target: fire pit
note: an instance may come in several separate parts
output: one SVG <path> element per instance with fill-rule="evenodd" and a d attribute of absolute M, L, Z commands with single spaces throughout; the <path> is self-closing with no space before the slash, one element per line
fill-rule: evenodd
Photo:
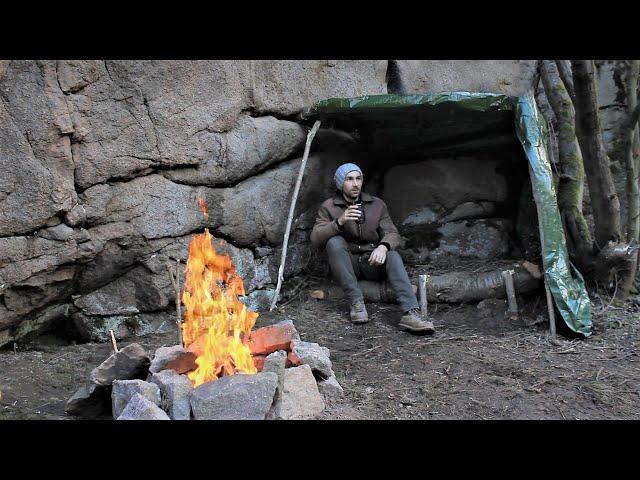
<path fill-rule="evenodd" d="M 329 349 L 314 343 L 302 341 L 292 320 L 286 319 L 272 325 L 252 330 L 259 314 L 248 310 L 239 297 L 245 293 L 242 279 L 238 276 L 230 258 L 215 251 L 210 232 L 206 228 L 203 233 L 195 235 L 190 243 L 182 302 L 185 306 L 184 319 L 178 322 L 182 344 L 157 349 L 151 359 L 138 344 L 132 344 L 118 351 L 114 341 L 114 354 L 92 371 L 88 382 L 68 402 L 67 411 L 72 414 L 86 415 L 110 409 L 113 417 L 120 420 L 139 419 L 213 420 L 224 419 L 312 419 L 324 410 L 326 401 L 343 393 L 333 371 Z"/>

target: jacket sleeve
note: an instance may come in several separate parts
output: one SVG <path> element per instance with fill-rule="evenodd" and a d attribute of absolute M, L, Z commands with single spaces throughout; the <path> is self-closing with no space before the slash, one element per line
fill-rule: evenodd
<path fill-rule="evenodd" d="M 340 234 L 337 224 L 331 216 L 327 208 L 323 204 L 318 211 L 315 223 L 311 233 L 310 238 L 312 245 L 317 248 L 324 247 L 329 239 L 334 236 Z"/>
<path fill-rule="evenodd" d="M 388 244 L 392 250 L 396 250 L 399 246 L 401 242 L 401 237 L 390 216 L 386 205 L 383 201 L 383 204 L 378 231 L 381 238 L 380 242 L 384 242 Z"/>

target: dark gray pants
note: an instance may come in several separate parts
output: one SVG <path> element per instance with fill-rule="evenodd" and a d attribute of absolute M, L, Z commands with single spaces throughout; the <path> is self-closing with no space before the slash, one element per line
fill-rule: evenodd
<path fill-rule="evenodd" d="M 395 251 L 388 251 L 385 264 L 377 266 L 370 265 L 367 260 L 359 255 L 355 255 L 350 252 L 346 240 L 338 235 L 330 238 L 326 245 L 326 249 L 332 274 L 344 291 L 348 301 L 352 303 L 358 300 L 363 300 L 363 295 L 357 284 L 358 278 L 381 281 L 386 278 L 393 289 L 403 312 L 419 307 L 416 297 L 412 290 L 409 278 L 400 255 Z"/>

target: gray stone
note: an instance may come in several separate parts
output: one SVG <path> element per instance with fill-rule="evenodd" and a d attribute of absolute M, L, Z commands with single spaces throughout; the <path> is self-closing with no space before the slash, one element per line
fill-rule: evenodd
<path fill-rule="evenodd" d="M 120 380 L 143 379 L 147 376 L 150 360 L 143 347 L 136 343 L 132 343 L 113 354 L 91 372 L 90 377 L 90 381 L 99 385 L 110 386 L 114 380 Z"/>
<path fill-rule="evenodd" d="M 505 219 L 492 219 L 488 220 L 473 220 L 447 223 L 437 230 L 441 235 L 439 246 L 431 252 L 431 257 L 435 259 L 451 255 L 463 258 L 475 258 L 480 259 L 497 258 L 505 256 L 509 250 L 509 231 L 513 228 L 511 222 Z"/>
<path fill-rule="evenodd" d="M 312 419 L 324 410 L 325 405 L 309 365 L 302 365 L 298 367 L 286 369 L 285 374 L 283 390 L 280 401 L 273 406 L 273 417 L 277 419 L 288 420 L 297 420 Z"/>
<path fill-rule="evenodd" d="M 396 84 L 393 93 L 409 94 L 414 93 L 466 91 L 471 92 L 496 93 L 517 96 L 521 95 L 533 87 L 536 69 L 536 60 L 531 60 L 394 60 L 397 76 Z"/>
<path fill-rule="evenodd" d="M 457 221 L 463 219 L 486 218 L 492 217 L 495 212 L 495 204 L 491 202 L 481 201 L 476 202 L 466 202 L 459 205 L 450 213 L 444 216 L 440 221 L 442 223 Z"/>
<path fill-rule="evenodd" d="M 86 315 L 111 316 L 123 315 L 126 316 L 135 314 L 139 312 L 136 307 L 135 288 L 132 280 L 121 278 L 89 294 L 80 297 L 74 301 L 75 305 L 83 310 Z"/>
<path fill-rule="evenodd" d="M 193 390 L 190 399 L 193 413 L 195 420 L 260 420 L 264 419 L 273 402 L 274 397 L 278 382 L 276 373 L 264 372 L 253 375 L 237 374 L 221 378 L 201 385 Z"/>
<path fill-rule="evenodd" d="M 47 225 L 49 219 L 72 208 L 78 202 L 74 186 L 74 164 L 71 152 L 70 138 L 63 134 L 71 130 L 68 110 L 62 92 L 56 87 L 55 61 L 11 61 L 6 64 L 0 88 L 0 169 L 3 173 L 0 180 L 0 237 L 27 233 Z"/>
<path fill-rule="evenodd" d="M 41 237 L 53 240 L 64 241 L 69 240 L 74 234 L 74 229 L 65 224 L 61 223 L 56 226 L 45 229 L 40 232 Z"/>
<path fill-rule="evenodd" d="M 262 372 L 268 372 L 275 373 L 278 377 L 278 383 L 274 397 L 274 404 L 276 404 L 280 401 L 284 387 L 285 370 L 287 361 L 287 352 L 283 350 L 279 350 L 270 354 L 265 358 Z M 272 419 L 274 412 L 272 408 L 268 413 L 266 419 Z"/>
<path fill-rule="evenodd" d="M 64 219 L 67 224 L 71 226 L 76 226 L 80 225 L 84 223 L 86 219 L 86 214 L 85 210 L 83 206 L 77 203 L 72 209 L 65 213 Z"/>
<path fill-rule="evenodd" d="M 80 312 L 76 312 L 71 315 L 73 324 L 75 331 L 74 333 L 78 340 L 85 342 L 105 342 L 110 341 L 110 331 L 114 331 L 114 337 L 119 341 L 132 337 L 133 335 L 129 325 L 135 322 L 136 317 L 132 316 L 88 316 Z"/>
<path fill-rule="evenodd" d="M 329 351 L 326 347 L 322 347 L 316 343 L 295 340 L 291 342 L 291 354 L 299 359 L 300 364 L 305 364 L 310 366 L 315 377 L 319 379 L 326 379 L 334 375 L 331 361 L 329 357 Z"/>
<path fill-rule="evenodd" d="M 113 178 L 130 178 L 136 174 L 152 168 L 195 165 L 212 152 L 216 139 L 215 133 L 229 130 L 237 121 L 241 111 L 249 106 L 251 93 L 248 88 L 250 71 L 247 61 L 105 61 L 94 63 L 97 80 L 85 86 L 80 94 L 67 96 L 74 124 L 74 137 L 77 142 L 73 157 L 80 159 L 76 175 L 77 183 L 83 188 Z M 67 67 L 77 71 L 77 65 Z M 74 76 L 87 76 L 83 72 Z"/>
<path fill-rule="evenodd" d="M 318 381 L 317 385 L 320 392 L 323 396 L 325 400 L 338 398 L 343 396 L 344 392 L 342 387 L 339 383 L 334 375 L 327 379 Z"/>
<path fill-rule="evenodd" d="M 191 408 L 190 397 L 193 387 L 191 382 L 185 375 L 180 375 L 173 370 L 163 370 L 152 374 L 151 381 L 159 386 L 162 398 L 162 406 L 168 413 L 172 420 L 190 420 L 191 416 Z"/>
<path fill-rule="evenodd" d="M 88 223 L 129 223 L 124 227 L 147 239 L 153 239 L 171 236 L 182 236 L 206 226 L 214 226 L 220 224 L 219 217 L 222 213 L 218 208 L 210 210 L 207 221 L 198 207 L 198 198 L 203 197 L 207 205 L 219 205 L 221 201 L 221 191 L 214 189 L 196 188 L 191 186 L 174 183 L 160 175 L 146 175 L 121 184 L 117 182 L 114 186 L 106 185 L 97 185 L 84 191 L 80 198 L 86 210 Z M 121 232 L 126 235 L 127 230 Z"/>
<path fill-rule="evenodd" d="M 121 415 L 117 417 L 117 420 L 170 420 L 169 416 L 157 405 L 138 393 L 136 393 L 127 404 Z"/>
<path fill-rule="evenodd" d="M 291 157 L 304 147 L 306 136 L 305 128 L 291 121 L 279 120 L 270 116 L 255 118 L 244 114 L 231 131 L 215 135 L 215 140 L 212 144 L 212 150 L 198 167 L 167 171 L 163 174 L 171 180 L 189 184 L 215 186 L 232 184 L 264 169 L 273 164 Z"/>
<path fill-rule="evenodd" d="M 253 84 L 253 97 L 256 110 L 262 113 L 275 113 L 286 116 L 296 114 L 304 108 L 309 107 L 317 101 L 328 98 L 383 94 L 387 93 L 385 78 L 387 67 L 387 60 L 337 60 L 333 61 L 319 60 L 298 61 L 294 60 L 262 60 L 252 62 L 254 79 Z"/>
<path fill-rule="evenodd" d="M 88 418 L 95 418 L 109 415 L 111 411 L 110 388 L 106 386 L 99 385 L 89 382 L 79 388 L 70 399 L 66 402 L 65 410 L 68 414 Z"/>
<path fill-rule="evenodd" d="M 506 178 L 496 171 L 500 163 L 492 158 L 479 158 L 459 157 L 461 158 L 434 159 L 411 164 L 392 167 L 385 175 L 383 197 L 388 206 L 391 217 L 398 225 L 402 225 L 406 218 L 424 211 L 423 218 L 418 224 L 435 222 L 435 215 L 424 208 L 439 214 L 447 209 L 453 209 L 466 202 L 500 202 L 507 199 L 508 192 Z"/>
<path fill-rule="evenodd" d="M 124 409 L 134 395 L 139 394 L 156 405 L 160 405 L 160 389 L 157 385 L 137 379 L 138 380 L 114 380 L 112 384 L 112 390 L 111 394 L 112 402 L 112 414 L 114 419 L 118 418 L 122 413 Z"/>
<path fill-rule="evenodd" d="M 195 359 L 195 355 L 185 349 L 180 345 L 176 345 L 169 347 L 161 347 L 156 350 L 155 355 L 148 370 L 153 373 L 157 373 L 163 370 L 168 369 L 175 370 L 178 374 L 188 372 L 196 368 Z"/>
<path fill-rule="evenodd" d="M 245 304 L 248 310 L 255 312 L 265 312 L 269 310 L 271 302 L 275 293 L 275 289 L 267 289 L 263 290 L 256 290 L 252 292 L 247 296 L 241 297 L 241 301 Z"/>

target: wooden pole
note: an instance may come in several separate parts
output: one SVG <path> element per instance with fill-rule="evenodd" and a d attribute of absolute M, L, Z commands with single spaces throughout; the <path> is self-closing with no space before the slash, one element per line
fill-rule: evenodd
<path fill-rule="evenodd" d="M 511 320 L 518 320 L 518 309 L 513 278 L 514 270 L 507 270 L 501 272 L 505 285 L 505 289 L 507 294 L 508 304 L 508 309 Z"/>
<path fill-rule="evenodd" d="M 425 319 L 428 318 L 428 306 L 426 285 L 427 283 L 427 274 L 419 274 L 419 287 L 420 305 L 422 317 Z"/>
<path fill-rule="evenodd" d="M 296 202 L 304 172 L 307 159 L 309 154 L 311 143 L 321 123 L 320 121 L 316 121 L 307 136 L 305 148 L 297 180 L 295 186 L 288 217 L 287 222 L 282 249 L 281 260 L 278 275 L 278 279 L 276 288 L 270 308 L 270 312 L 275 308 L 284 277 L 284 268 L 286 259 L 287 249 L 291 226 L 295 209 Z"/>
<path fill-rule="evenodd" d="M 555 316 L 551 294 L 549 287 L 545 280 L 545 287 L 547 303 L 550 322 L 550 337 L 553 342 L 556 338 L 556 331 Z"/>
<path fill-rule="evenodd" d="M 555 316 L 553 308 L 553 301 L 546 277 L 546 272 L 544 272 L 544 261 L 542 265 L 544 283 L 546 292 L 546 297 L 549 315 L 549 331 L 551 342 L 556 342 L 556 333 Z M 534 192 L 534 202 L 536 206 L 538 217 L 538 222 L 541 246 L 541 256 L 544 256 L 544 232 L 540 220 L 540 208 L 537 200 L 535 197 L 535 189 Z M 533 174 L 530 164 L 529 169 L 530 177 L 533 178 Z"/>
<path fill-rule="evenodd" d="M 169 274 L 170 279 L 175 293 L 176 319 L 176 323 L 178 330 L 178 335 L 179 345 L 184 347 L 181 327 L 182 323 L 181 307 L 180 290 L 180 279 L 179 275 L 180 265 L 180 261 L 178 258 L 176 261 L 176 272 L 175 277 L 170 264 L 166 264 L 166 268 Z"/>
<path fill-rule="evenodd" d="M 118 349 L 116 341 L 113 330 L 109 330 L 109 331 L 111 338 L 112 345 L 114 352 L 114 353 L 118 353 L 119 350 Z"/>

